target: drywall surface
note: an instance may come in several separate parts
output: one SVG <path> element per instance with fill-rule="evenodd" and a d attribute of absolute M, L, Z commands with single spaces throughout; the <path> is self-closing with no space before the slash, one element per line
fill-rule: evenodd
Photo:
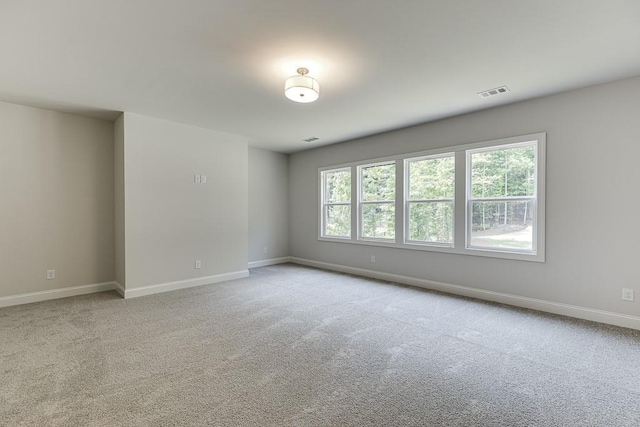
<path fill-rule="evenodd" d="M 288 155 L 250 147 L 248 152 L 249 182 L 249 236 L 248 249 L 250 262 L 285 257 L 289 257 L 288 174 Z"/>
<path fill-rule="evenodd" d="M 622 302 L 620 288 L 627 287 L 640 291 L 640 268 L 637 245 L 640 240 L 640 228 L 637 224 L 640 200 L 637 196 L 640 123 L 640 78 L 633 78 L 492 109 L 370 137 L 290 155 L 290 185 L 291 255 L 300 258 L 465 286 L 631 315 L 640 315 L 640 302 Z M 547 131 L 546 196 L 546 263 L 540 263 L 318 241 L 318 168 L 348 162 L 520 135 Z M 376 256 L 376 264 L 370 262 L 371 254 Z"/>
<path fill-rule="evenodd" d="M 248 192 L 247 141 L 240 137 L 130 113 L 124 113 L 124 157 L 126 290 L 141 287 L 200 278 L 247 270 L 248 215 L 247 196 Z M 194 175 L 206 175 L 207 183 L 194 183 Z M 194 269 L 195 260 L 201 261 L 201 269 Z"/>
<path fill-rule="evenodd" d="M 125 203 L 125 199 L 124 184 L 125 180 L 124 169 L 124 113 L 116 119 L 114 126 L 114 183 L 115 207 L 115 279 L 122 287 L 126 287 L 125 260 L 125 223 L 124 219 Z"/>
<path fill-rule="evenodd" d="M 113 124 L 106 121 L 0 102 L 0 297 L 106 282 L 114 280 L 114 215 Z M 55 268 L 56 276 L 54 280 L 46 280 L 46 272 Z"/>

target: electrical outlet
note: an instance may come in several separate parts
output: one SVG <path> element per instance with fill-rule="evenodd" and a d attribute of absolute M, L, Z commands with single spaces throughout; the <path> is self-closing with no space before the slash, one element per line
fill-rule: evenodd
<path fill-rule="evenodd" d="M 267 250 L 268 248 L 267 247 L 263 247 L 263 254 L 267 254 Z"/>
<path fill-rule="evenodd" d="M 629 301 L 633 302 L 634 300 L 634 289 L 624 288 L 622 290 L 622 300 L 627 301 Z"/>
<path fill-rule="evenodd" d="M 51 269 L 53 270 L 47 270 L 46 274 L 46 278 L 47 280 L 51 280 L 55 279 L 55 270 Z"/>
<path fill-rule="evenodd" d="M 375 255 L 371 255 L 371 263 L 375 263 L 376 262 L 376 258 Z"/>
<path fill-rule="evenodd" d="M 194 263 L 194 268 L 196 269 L 200 269 L 201 267 L 201 262 L 200 260 L 196 260 Z"/>
<path fill-rule="evenodd" d="M 201 181 L 201 176 L 199 175 L 194 175 L 194 182 L 196 183 L 200 183 Z"/>

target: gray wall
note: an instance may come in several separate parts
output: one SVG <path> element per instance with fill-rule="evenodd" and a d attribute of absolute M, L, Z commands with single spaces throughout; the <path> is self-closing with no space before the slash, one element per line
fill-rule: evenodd
<path fill-rule="evenodd" d="M 124 113 L 114 122 L 114 184 L 115 206 L 115 279 L 121 287 L 126 287 L 125 254 L 125 223 L 124 219 L 125 207 L 125 190 L 124 185 L 125 181 L 124 168 Z"/>
<path fill-rule="evenodd" d="M 295 257 L 448 283 L 632 315 L 640 315 L 640 304 L 621 301 L 621 287 L 640 288 L 640 268 L 637 245 L 640 239 L 637 215 L 639 210 L 637 163 L 640 156 L 640 78 L 633 78 L 474 113 L 371 137 L 290 155 L 291 255 Z M 539 263 L 318 241 L 318 167 L 524 134 L 547 131 L 546 263 Z M 370 262 L 370 255 L 376 255 L 376 264 Z"/>
<path fill-rule="evenodd" d="M 113 123 L 51 111 L 0 102 L 0 297 L 25 293 L 112 281 L 114 277 L 114 186 L 113 157 Z M 47 269 L 56 269 L 56 280 L 46 280 Z"/>
<path fill-rule="evenodd" d="M 126 275 L 126 289 L 247 270 L 248 210 L 247 141 L 240 137 L 167 121 L 129 113 L 124 113 L 124 203 Z M 207 184 L 194 183 L 194 174 L 207 176 Z M 201 260 L 203 266 L 198 270 L 194 269 L 194 260 Z"/>
<path fill-rule="evenodd" d="M 249 172 L 249 234 L 248 249 L 250 262 L 289 256 L 289 240 L 288 155 L 255 148 L 249 148 L 248 156 Z"/>

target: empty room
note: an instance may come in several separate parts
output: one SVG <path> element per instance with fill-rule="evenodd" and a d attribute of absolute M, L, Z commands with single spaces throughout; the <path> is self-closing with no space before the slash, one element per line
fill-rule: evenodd
<path fill-rule="evenodd" d="M 268 0 L 1 0 L 0 13 L 0 426 L 640 426 L 640 293 L 638 163 L 640 146 L 640 2 L 636 0 Z"/>

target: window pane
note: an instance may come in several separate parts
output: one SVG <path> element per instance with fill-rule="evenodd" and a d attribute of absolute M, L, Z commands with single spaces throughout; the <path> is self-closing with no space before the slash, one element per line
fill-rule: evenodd
<path fill-rule="evenodd" d="M 395 238 L 395 204 L 366 204 L 362 206 L 362 237 L 373 238 L 387 238 L 391 239 Z"/>
<path fill-rule="evenodd" d="M 455 191 L 455 164 L 453 155 L 448 157 L 412 161 L 408 163 L 409 169 L 409 198 L 413 200 L 418 199 L 440 199 L 453 198 Z"/>
<path fill-rule="evenodd" d="M 439 243 L 453 243 L 453 202 L 431 202 L 427 203 L 409 203 L 409 240 Z"/>
<path fill-rule="evenodd" d="M 325 196 L 326 198 L 325 203 L 350 202 L 351 198 L 351 174 L 350 170 L 339 170 L 341 171 L 329 172 L 324 172 L 325 184 Z"/>
<path fill-rule="evenodd" d="M 473 198 L 484 197 L 533 196 L 535 187 L 535 145 L 523 147 L 510 148 L 472 153 L 471 158 L 471 164 L 472 194 Z"/>
<path fill-rule="evenodd" d="M 395 200 L 395 164 L 390 164 L 386 165 L 370 166 L 361 168 L 361 187 L 362 201 L 391 201 Z"/>
<path fill-rule="evenodd" d="M 351 233 L 351 207 L 347 205 L 328 205 L 326 208 L 326 214 L 324 223 L 325 229 L 325 236 L 331 236 L 350 237 Z"/>
<path fill-rule="evenodd" d="M 470 246 L 502 249 L 510 249 L 533 250 L 533 216 L 532 201 L 505 201 L 503 202 L 471 202 L 473 214 Z"/>

